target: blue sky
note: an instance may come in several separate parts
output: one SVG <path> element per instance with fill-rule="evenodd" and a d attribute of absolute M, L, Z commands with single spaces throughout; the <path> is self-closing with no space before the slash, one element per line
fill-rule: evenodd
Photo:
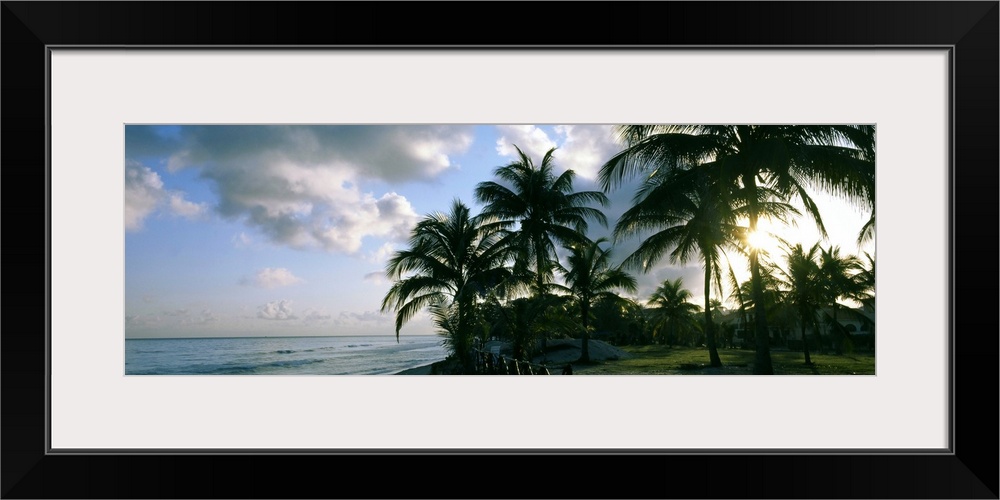
<path fill-rule="evenodd" d="M 289 335 L 394 335 L 393 318 L 378 311 L 389 283 L 383 276 L 384 263 L 394 250 L 402 248 L 413 224 L 427 213 L 446 210 L 452 199 L 459 198 L 479 213 L 472 193 L 477 182 L 492 179 L 492 170 L 513 160 L 515 144 L 537 162 L 553 146 L 556 170 L 574 169 L 576 190 L 595 190 L 597 168 L 619 149 L 609 125 L 539 125 L 193 126 L 130 125 L 125 127 L 125 334 L 127 338 L 162 337 Z M 874 244 L 859 249 L 854 238 L 868 216 L 846 204 L 820 195 L 816 197 L 833 243 L 847 253 L 874 252 Z M 664 280 L 681 277 L 700 303 L 703 277 L 699 264 L 672 265 L 665 260 L 648 273 L 636 273 L 640 286 L 636 299 L 643 300 Z M 810 221 L 802 220 L 797 227 L 774 227 L 784 238 L 810 245 L 819 239 Z M 612 204 L 605 212 L 611 225 L 629 205 L 632 190 L 624 188 L 609 193 Z M 402 335 L 432 334 L 435 330 L 422 314 L 403 326 Z M 615 246 L 614 253 L 621 260 L 638 244 L 626 241 Z M 593 224 L 591 237 L 607 236 L 611 230 Z M 747 275 L 741 260 L 732 258 L 741 280 Z"/>

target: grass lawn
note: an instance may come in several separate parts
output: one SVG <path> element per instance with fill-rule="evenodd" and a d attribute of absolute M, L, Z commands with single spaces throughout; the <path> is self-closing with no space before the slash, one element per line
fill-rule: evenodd
<path fill-rule="evenodd" d="M 628 359 L 603 361 L 588 365 L 573 365 L 574 374 L 591 375 L 666 375 L 685 374 L 689 375 L 710 374 L 733 375 L 751 375 L 755 354 L 753 350 L 719 349 L 719 355 L 724 366 L 720 369 L 709 367 L 709 356 L 707 348 L 668 347 L 661 345 L 643 346 L 618 346 L 634 356 Z M 875 375 L 875 357 L 873 353 L 857 353 L 840 355 L 811 353 L 812 366 L 805 365 L 803 352 L 772 350 L 771 355 L 775 375 Z"/>

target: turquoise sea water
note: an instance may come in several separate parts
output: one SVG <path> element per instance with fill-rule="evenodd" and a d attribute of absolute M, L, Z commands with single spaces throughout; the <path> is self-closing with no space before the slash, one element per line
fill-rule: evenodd
<path fill-rule="evenodd" d="M 332 337 L 199 338 L 171 339 L 125 339 L 125 375 L 351 375 L 390 374 L 442 360 L 448 355 L 440 336 L 402 336 L 397 344 L 395 336 L 340 336 Z"/>

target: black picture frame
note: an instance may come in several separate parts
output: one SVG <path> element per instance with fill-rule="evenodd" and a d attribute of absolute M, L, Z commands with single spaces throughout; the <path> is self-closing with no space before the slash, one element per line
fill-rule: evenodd
<path fill-rule="evenodd" d="M 889 498 L 998 498 L 997 377 L 998 372 L 997 267 L 992 244 L 998 240 L 998 94 L 1000 4 L 996 1 L 974 2 L 663 2 L 487 3 L 155 2 L 6 2 L 2 2 L 2 164 L 7 182 L 3 191 L 7 239 L 1 250 L 9 266 L 2 345 L 2 497 L 7 498 L 128 498 L 488 497 Z M 953 111 L 952 219 L 952 454 L 812 454 L 556 455 L 515 453 L 321 455 L 317 454 L 48 454 L 46 448 L 49 249 L 47 183 L 47 46 L 87 46 L 249 47 L 254 46 L 483 46 L 699 47 L 726 46 L 851 47 L 855 48 L 951 46 Z M 361 471 L 373 471 L 386 480 L 372 483 L 358 479 Z M 330 471 L 330 477 L 311 477 L 311 466 Z M 559 481 L 531 481 L 534 476 L 559 476 Z"/>

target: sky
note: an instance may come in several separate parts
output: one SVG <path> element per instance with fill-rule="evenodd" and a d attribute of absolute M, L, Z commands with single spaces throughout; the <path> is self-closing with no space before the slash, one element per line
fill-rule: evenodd
<path fill-rule="evenodd" d="M 596 182 L 599 167 L 622 147 L 614 141 L 613 125 L 332 125 L 328 126 L 250 125 L 129 125 L 125 127 L 124 189 L 125 273 L 125 338 L 348 335 L 395 335 L 393 313 L 380 313 L 381 301 L 391 284 L 384 276 L 385 263 L 395 250 L 402 249 L 414 224 L 427 213 L 447 211 L 453 199 L 460 199 L 476 213 L 481 210 L 473 195 L 476 183 L 493 179 L 493 170 L 514 160 L 516 144 L 538 164 L 547 150 L 553 147 L 556 174 L 571 168 L 576 174 L 574 190 L 600 190 Z M 823 245 L 840 245 L 843 254 L 875 253 L 873 242 L 859 248 L 855 238 L 869 215 L 842 201 L 819 194 L 815 196 L 830 237 Z M 697 304 L 703 303 L 703 271 L 698 261 L 675 265 L 664 259 L 648 272 L 634 271 L 640 287 L 633 297 L 643 302 L 663 280 L 682 278 Z M 635 183 L 609 192 L 608 228 L 592 222 L 589 237 L 610 236 L 615 221 L 630 205 Z M 820 240 L 812 220 L 802 219 L 793 227 L 771 224 L 765 228 L 787 240 L 810 245 Z M 436 330 L 423 312 L 404 325 L 400 335 L 430 335 Z M 640 240 L 618 241 L 611 249 L 618 262 L 636 249 Z M 730 256 L 739 280 L 749 278 L 744 259 Z"/>

